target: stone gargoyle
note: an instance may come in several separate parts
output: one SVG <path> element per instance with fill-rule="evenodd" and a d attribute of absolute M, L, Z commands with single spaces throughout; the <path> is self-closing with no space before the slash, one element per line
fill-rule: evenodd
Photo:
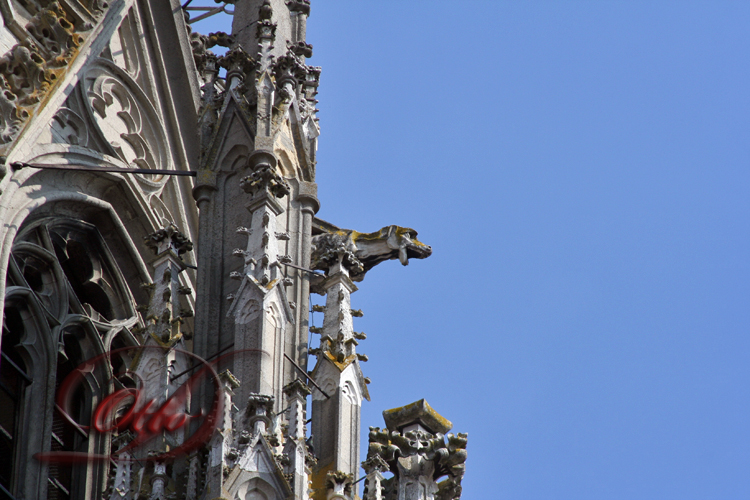
<path fill-rule="evenodd" d="M 357 231 L 337 228 L 327 223 L 324 227 L 319 226 L 324 232 L 313 237 L 312 244 L 311 265 L 313 269 L 327 271 L 332 263 L 330 260 L 336 249 L 345 249 L 351 263 L 350 276 L 353 281 L 361 281 L 364 277 L 366 272 L 383 261 L 397 259 L 404 265 L 408 265 L 410 258 L 425 259 L 433 253 L 431 247 L 417 240 L 417 232 L 413 229 L 392 225 L 384 227 L 378 231 L 370 233 L 362 233 Z"/>

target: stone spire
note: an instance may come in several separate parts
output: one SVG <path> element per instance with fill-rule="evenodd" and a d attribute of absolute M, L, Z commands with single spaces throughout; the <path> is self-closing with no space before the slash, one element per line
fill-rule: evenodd
<path fill-rule="evenodd" d="M 180 255 L 193 249 L 193 244 L 172 223 L 143 238 L 145 243 L 156 255 L 152 265 L 154 269 L 154 283 L 145 283 L 141 286 L 150 293 L 150 300 L 146 314 L 146 332 L 147 336 L 166 346 L 171 344 L 181 337 L 180 326 L 186 317 L 192 316 L 192 311 L 180 306 L 179 296 L 192 294 L 191 290 L 180 285 L 178 275 L 186 268 Z"/>
<path fill-rule="evenodd" d="M 179 298 L 193 293 L 190 289 L 180 284 L 179 275 L 186 267 L 180 255 L 193 249 L 193 244 L 172 223 L 164 227 L 144 237 L 145 244 L 156 255 L 151 264 L 154 270 L 153 281 L 141 285 L 151 295 L 148 306 L 140 309 L 144 315 L 146 327 L 141 330 L 144 339 L 131 368 L 141 394 L 136 411 L 150 415 L 174 394 L 181 382 L 175 383 L 173 376 L 183 372 L 190 366 L 184 351 L 185 347 L 183 335 L 180 328 L 184 320 L 193 314 L 186 301 Z M 122 451 L 128 445 L 135 446 L 130 452 L 124 451 L 117 455 L 113 485 L 106 498 L 113 500 L 132 499 L 138 497 L 138 489 L 133 482 L 137 478 L 141 486 L 141 493 L 151 500 L 166 500 L 172 497 L 178 487 L 174 473 L 168 474 L 165 462 L 157 460 L 142 462 L 144 458 L 164 454 L 184 443 L 183 433 L 162 433 L 150 438 L 144 429 L 144 436 L 124 432 L 119 434 L 112 444 Z M 178 399 L 176 404 L 183 407 L 174 409 L 188 414 L 187 402 Z"/>
<path fill-rule="evenodd" d="M 275 28 L 275 43 L 270 53 L 275 57 L 283 56 L 289 48 L 302 57 L 312 57 L 312 47 L 305 42 L 307 19 L 310 13 L 310 0 L 236 0 L 234 20 L 232 29 L 240 44 L 249 53 L 254 56 L 260 51 L 259 43 L 263 36 L 264 28 L 264 23 L 272 24 Z"/>
<path fill-rule="evenodd" d="M 235 323 L 235 349 L 241 353 L 235 359 L 234 371 L 241 383 L 235 403 L 241 409 L 246 405 L 249 394 L 259 394 L 273 397 L 278 402 L 282 401 L 284 381 L 281 373 L 285 362 L 283 349 L 288 328 L 294 322 L 284 287 L 293 283 L 282 275 L 282 264 L 291 260 L 287 255 L 279 256 L 279 241 L 289 238 L 288 234 L 277 232 L 277 217 L 284 211 L 278 200 L 288 195 L 290 191 L 288 183 L 277 173 L 275 155 L 262 151 L 257 151 L 250 158 L 250 174 L 241 179 L 240 186 L 251 197 L 245 206 L 252 215 L 250 227 L 238 227 L 236 232 L 247 237 L 246 250 L 235 249 L 233 254 L 244 259 L 243 271 L 231 273 L 231 277 L 242 281 L 228 313 Z"/>
<path fill-rule="evenodd" d="M 166 400 L 174 385 L 170 379 L 171 375 L 187 368 L 188 362 L 184 355 L 177 352 L 171 348 L 176 347 L 184 348 L 184 341 L 180 328 L 184 320 L 193 314 L 189 307 L 180 305 L 180 296 L 189 295 L 192 291 L 179 283 L 179 274 L 186 269 L 180 255 L 192 249 L 193 245 L 172 223 L 143 238 L 145 243 L 156 255 L 152 263 L 154 274 L 153 282 L 140 285 L 150 292 L 150 301 L 145 313 L 145 333 L 143 345 L 147 348 L 142 350 L 135 360 L 133 371 L 140 377 L 143 383 L 143 401 L 153 400 L 159 405 Z"/>
<path fill-rule="evenodd" d="M 322 285 L 326 298 L 320 346 L 316 351 L 318 360 L 311 376 L 326 393 L 317 390 L 313 392 L 313 443 L 318 461 L 313 477 L 313 489 L 316 493 L 316 500 L 344 497 L 359 469 L 359 443 L 361 403 L 363 399 L 370 399 L 359 362 L 366 361 L 367 357 L 356 352 L 357 340 L 365 339 L 365 334 L 354 333 L 350 295 L 358 289 L 350 279 L 350 273 L 362 271 L 362 263 L 354 254 L 348 238 L 334 233 L 317 239 L 315 261 L 316 268 L 327 267 L 327 277 Z"/>

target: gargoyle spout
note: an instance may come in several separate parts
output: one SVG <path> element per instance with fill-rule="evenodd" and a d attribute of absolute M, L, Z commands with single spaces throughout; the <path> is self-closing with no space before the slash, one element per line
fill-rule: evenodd
<path fill-rule="evenodd" d="M 340 246 L 346 239 L 346 246 L 363 268 L 350 271 L 353 280 L 360 281 L 368 270 L 380 263 L 387 260 L 398 259 L 402 265 L 407 265 L 412 258 L 423 259 L 429 257 L 432 253 L 431 247 L 417 240 L 417 230 L 394 225 L 390 225 L 371 233 L 363 233 L 351 230 L 339 229 L 324 234 L 316 235 L 313 239 L 313 266 L 318 269 L 327 269 L 325 262 L 317 262 L 316 255 L 322 256 L 329 253 L 323 250 L 332 244 L 332 237 L 337 240 Z"/>

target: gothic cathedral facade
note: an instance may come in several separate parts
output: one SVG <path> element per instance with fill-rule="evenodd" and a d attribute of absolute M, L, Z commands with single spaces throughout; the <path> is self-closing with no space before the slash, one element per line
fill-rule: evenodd
<path fill-rule="evenodd" d="M 0 0 L 0 293 L 4 295 L 0 347 L 0 499 L 148 500 L 323 500 L 360 498 L 360 479 L 364 481 L 363 500 L 454 500 L 460 498 L 466 457 L 466 434 L 449 434 L 452 424 L 422 400 L 384 412 L 385 428 L 370 428 L 368 456 L 360 462 L 360 407 L 370 394 L 357 345 L 366 335 L 355 331 L 350 297 L 367 273 L 381 261 L 423 259 L 432 253 L 412 229 L 390 225 L 369 234 L 348 230 L 317 218 L 316 150 L 319 131 L 315 98 L 321 69 L 305 64 L 313 49 L 305 39 L 310 0 L 234 0 L 234 5 L 232 33 L 201 34 L 191 30 L 187 8 L 177 0 Z M 309 327 L 310 307 L 325 314 L 322 328 Z M 310 293 L 325 295 L 325 306 L 311 306 Z"/>

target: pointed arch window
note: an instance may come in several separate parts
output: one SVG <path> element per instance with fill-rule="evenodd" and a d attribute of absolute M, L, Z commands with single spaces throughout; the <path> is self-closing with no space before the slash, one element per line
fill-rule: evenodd
<path fill-rule="evenodd" d="M 108 463 L 97 466 L 48 464 L 34 460 L 34 453 L 51 451 L 108 452 L 108 439 L 67 422 L 55 408 L 56 391 L 63 379 L 83 362 L 115 347 L 134 346 L 139 343 L 129 331 L 139 322 L 132 294 L 104 239 L 95 226 L 73 218 L 53 217 L 38 220 L 23 227 L 15 239 L 9 261 L 0 351 L 0 498 L 92 499 L 100 497 L 106 486 Z M 113 368 L 120 371 L 127 360 L 115 359 L 113 363 L 90 375 L 74 395 L 75 420 L 88 423 L 95 405 L 111 390 L 110 381 Z"/>

